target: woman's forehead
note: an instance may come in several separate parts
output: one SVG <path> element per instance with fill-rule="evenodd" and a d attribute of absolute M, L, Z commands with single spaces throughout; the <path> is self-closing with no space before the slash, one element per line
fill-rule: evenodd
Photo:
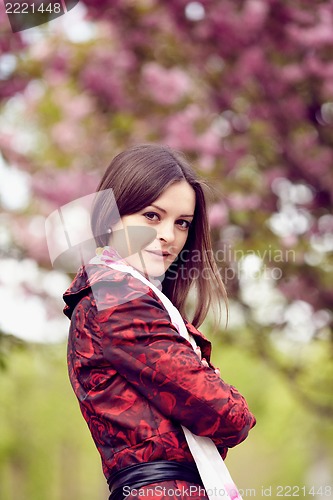
<path fill-rule="evenodd" d="M 160 196 L 154 200 L 153 204 L 160 205 L 163 209 L 171 211 L 177 210 L 177 212 L 188 215 L 193 215 L 195 207 L 196 201 L 195 191 L 192 187 L 188 182 L 184 180 L 173 184 L 166 188 Z"/>

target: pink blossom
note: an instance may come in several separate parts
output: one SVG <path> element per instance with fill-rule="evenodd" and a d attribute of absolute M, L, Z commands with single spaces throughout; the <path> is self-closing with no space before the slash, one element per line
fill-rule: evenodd
<path fill-rule="evenodd" d="M 58 207 L 83 196 L 95 192 L 98 181 L 98 177 L 96 174 L 79 171 L 70 170 L 53 172 L 44 170 L 44 171 L 37 174 L 32 178 L 32 184 L 31 188 L 35 195 L 36 196 L 46 200 L 54 207 Z"/>
<path fill-rule="evenodd" d="M 144 64 L 142 71 L 142 78 L 141 83 L 146 92 L 159 104 L 168 106 L 178 103 L 189 91 L 191 87 L 190 79 L 186 73 L 179 68 L 175 68 L 167 69 L 154 62 Z"/>
<path fill-rule="evenodd" d="M 306 110 L 304 107 L 304 103 L 297 94 L 290 94 L 285 96 L 279 104 L 279 110 L 282 115 L 282 113 L 290 120 L 298 121 L 305 118 L 306 118 Z"/>
<path fill-rule="evenodd" d="M 304 78 L 304 70 L 301 66 L 300 64 L 296 63 L 292 64 L 288 64 L 281 68 L 281 75 L 283 79 L 287 82 L 292 84 L 297 83 L 303 80 Z"/>
<path fill-rule="evenodd" d="M 29 54 L 32 59 L 36 61 L 42 62 L 46 62 L 50 60 L 50 59 L 53 55 L 53 50 L 52 46 L 49 42 L 48 44 L 47 38 L 43 38 L 43 40 L 32 44 L 29 47 Z"/>
<path fill-rule="evenodd" d="M 279 178 L 285 178 L 286 176 L 286 168 L 283 166 L 277 166 L 270 168 L 268 171 L 263 174 L 263 179 L 266 185 L 266 186 L 271 187 L 274 181 Z"/>
<path fill-rule="evenodd" d="M 220 227 L 225 225 L 228 221 L 228 209 L 225 203 L 221 202 L 212 205 L 209 210 L 208 216 L 209 220 L 209 223 L 212 228 L 215 227 Z"/>
<path fill-rule="evenodd" d="M 327 5 L 322 5 L 318 7 L 318 22 L 314 26 L 307 28 L 300 28 L 299 25 L 291 25 L 287 28 L 287 32 L 292 39 L 305 47 L 314 48 L 319 48 L 323 46 L 333 44 L 333 23 L 332 8 Z"/>
<path fill-rule="evenodd" d="M 122 109 L 126 103 L 126 99 L 122 81 L 122 78 L 115 72 L 113 72 L 111 67 L 104 66 L 96 62 L 86 67 L 82 72 L 80 76 L 83 86 L 93 94 L 97 95 L 102 100 L 110 106 L 114 107 L 117 109 Z"/>
<path fill-rule="evenodd" d="M 164 127 L 165 133 L 165 141 L 171 146 L 175 148 L 189 150 L 195 150 L 200 154 L 204 155 L 204 158 L 212 157 L 222 153 L 223 145 L 220 135 L 213 124 L 208 127 L 200 134 L 197 130 L 199 124 L 202 128 L 202 122 L 206 117 L 203 111 L 196 105 L 190 105 L 182 111 L 173 115 L 168 118 Z"/>
<path fill-rule="evenodd" d="M 119 74 L 123 71 L 130 71 L 134 69 L 136 65 L 136 59 L 133 53 L 127 49 L 121 48 L 118 50 L 114 50 L 112 51 L 108 45 L 103 44 L 102 46 L 99 46 L 93 51 L 91 60 L 96 62 L 107 67 L 111 68 Z"/>
<path fill-rule="evenodd" d="M 318 304 L 318 300 L 319 296 L 318 291 L 311 282 L 311 278 L 307 279 L 306 275 L 302 276 L 300 273 L 297 275 L 291 276 L 286 279 L 280 280 L 278 284 L 278 288 L 284 295 L 289 301 L 298 300 L 303 300 L 316 307 Z"/>
<path fill-rule="evenodd" d="M 62 86 L 66 84 L 68 80 L 68 75 L 64 72 L 59 71 L 52 68 L 46 68 L 43 73 L 43 77 L 47 84 L 50 88 L 56 88 L 60 86 Z"/>
<path fill-rule="evenodd" d="M 325 80 L 323 83 L 322 87 L 322 91 L 323 99 L 326 100 L 331 100 L 333 95 L 333 79 L 329 80 Z"/>
<path fill-rule="evenodd" d="M 205 172 L 211 172 L 214 168 L 216 160 L 216 156 L 211 154 L 204 153 L 199 155 L 197 163 L 200 170 L 204 171 Z"/>
<path fill-rule="evenodd" d="M 295 247 L 298 242 L 298 236 L 295 234 L 289 234 L 288 236 L 284 236 L 284 237 L 280 239 L 282 245 L 286 248 L 291 248 Z"/>
<path fill-rule="evenodd" d="M 216 155 L 221 153 L 222 147 L 221 138 L 212 127 L 211 127 L 204 132 L 204 133 L 197 137 L 197 149 L 204 154 L 212 155 Z"/>
<path fill-rule="evenodd" d="M 128 77 L 128 72 L 134 68 L 135 64 L 135 57 L 126 50 L 113 51 L 104 46 L 97 49 L 91 52 L 90 58 L 87 62 L 79 77 L 83 86 L 98 97 L 104 104 L 117 109 L 122 109 L 128 105 L 128 99 L 126 93 L 126 88 L 123 81 Z"/>
<path fill-rule="evenodd" d="M 89 114 L 93 112 L 93 104 L 91 98 L 86 94 L 81 94 L 74 96 L 67 102 L 65 107 L 64 112 L 67 117 L 72 120 L 79 120 L 83 118 Z"/>
<path fill-rule="evenodd" d="M 323 214 L 319 219 L 318 224 L 318 228 L 321 233 L 329 233 L 333 234 L 333 215 L 327 214 Z"/>
<path fill-rule="evenodd" d="M 256 194 L 251 194 L 247 195 L 240 193 L 235 192 L 230 194 L 227 199 L 229 205 L 231 209 L 243 211 L 254 210 L 260 206 L 261 198 Z"/>
<path fill-rule="evenodd" d="M 195 122 L 200 116 L 200 111 L 199 107 L 195 105 L 191 105 L 181 112 L 171 115 L 166 121 L 164 126 L 165 134 L 164 142 L 177 149 L 191 150 L 195 149 L 197 142 L 197 136 L 194 127 Z"/>
<path fill-rule="evenodd" d="M 40 222 L 36 228 L 36 224 L 32 224 L 33 218 L 28 217 L 26 216 L 19 216 L 11 218 L 11 228 L 14 239 L 17 244 L 24 249 L 26 256 L 31 258 L 40 263 L 44 263 L 49 265 L 49 256 L 45 232 L 44 218 L 42 216 Z"/>
<path fill-rule="evenodd" d="M 251 46 L 243 51 L 240 55 L 236 66 L 235 75 L 237 75 L 237 83 L 243 83 L 248 78 L 253 78 L 256 74 L 260 73 L 262 68 L 267 64 L 264 59 L 264 55 L 263 51 L 261 47 Z"/>
<path fill-rule="evenodd" d="M 268 15 L 269 10 L 269 6 L 266 0 L 246 0 L 242 14 L 242 21 L 246 27 L 246 31 L 250 30 L 252 31 L 256 31 L 263 27 Z"/>
<path fill-rule="evenodd" d="M 58 123 L 57 123 L 52 127 L 51 134 L 52 138 L 56 145 L 64 151 L 69 152 L 73 152 L 77 151 L 82 143 L 83 136 L 82 138 L 83 131 L 78 124 L 67 121 L 63 121 Z"/>
<path fill-rule="evenodd" d="M 325 79 L 333 79 L 333 64 L 329 62 L 322 61 L 312 53 L 305 59 L 303 65 L 304 71 L 309 75 L 313 75 Z"/>

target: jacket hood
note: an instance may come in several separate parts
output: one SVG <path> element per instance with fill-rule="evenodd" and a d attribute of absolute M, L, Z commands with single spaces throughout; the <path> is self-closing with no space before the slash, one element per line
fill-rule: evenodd
<path fill-rule="evenodd" d="M 67 289 L 63 295 L 63 299 L 66 304 L 63 310 L 64 313 L 70 320 L 74 309 L 77 304 L 83 297 L 91 292 L 93 286 L 97 283 L 113 281 L 123 282 L 125 278 L 125 274 L 120 271 L 115 270 L 105 265 L 101 265 L 87 264 L 86 266 L 82 266 L 79 270 L 68 289 Z"/>

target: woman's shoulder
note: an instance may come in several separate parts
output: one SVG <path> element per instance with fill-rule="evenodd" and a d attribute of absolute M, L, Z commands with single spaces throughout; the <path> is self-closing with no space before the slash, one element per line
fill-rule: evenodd
<path fill-rule="evenodd" d="M 64 314 L 70 318 L 75 307 L 82 298 L 90 294 L 95 302 L 98 309 L 104 305 L 111 307 L 131 300 L 150 293 L 149 287 L 140 281 L 136 279 L 130 274 L 110 267 L 102 264 L 87 264 L 79 269 L 68 289 L 63 293 L 63 299 L 66 304 L 64 308 Z"/>

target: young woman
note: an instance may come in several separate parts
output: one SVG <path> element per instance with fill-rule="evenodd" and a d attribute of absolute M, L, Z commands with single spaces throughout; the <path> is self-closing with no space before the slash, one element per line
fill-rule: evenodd
<path fill-rule="evenodd" d="M 228 449 L 243 441 L 256 422 L 244 398 L 235 388 L 222 380 L 218 370 L 210 363 L 211 343 L 197 330 L 215 299 L 219 303 L 226 300 L 225 290 L 212 255 L 203 185 L 181 154 L 161 145 L 139 145 L 117 155 L 106 171 L 98 188 L 91 216 L 91 225 L 98 248 L 96 257 L 82 267 L 64 296 L 66 304 L 64 312 L 71 320 L 68 348 L 68 361 L 70 380 L 95 443 L 101 455 L 103 470 L 110 488 L 110 500 L 142 498 L 148 499 L 208 499 L 196 464 L 201 460 L 190 451 L 190 440 L 205 436 L 219 457 L 225 458 Z M 193 287 L 196 292 L 196 300 L 190 324 L 186 309 L 186 300 Z"/>

